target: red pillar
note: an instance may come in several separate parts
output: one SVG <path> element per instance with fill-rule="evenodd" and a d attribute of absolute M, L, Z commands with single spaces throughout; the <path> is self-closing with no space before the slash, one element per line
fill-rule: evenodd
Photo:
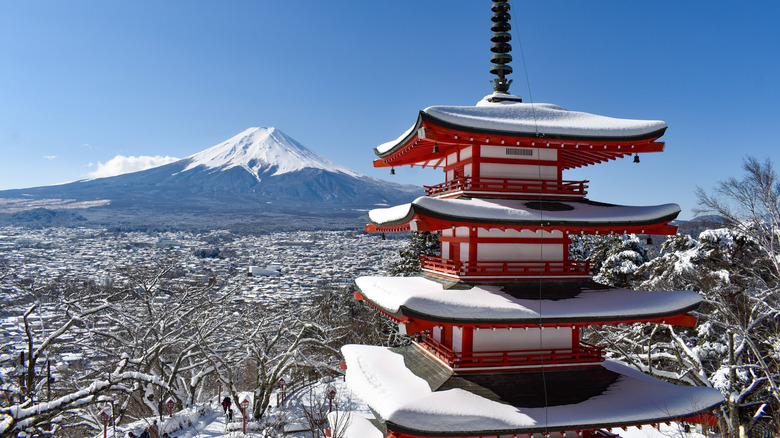
<path fill-rule="evenodd" d="M 462 334 L 462 352 L 473 352 L 473 334 L 474 326 L 464 326 Z"/>

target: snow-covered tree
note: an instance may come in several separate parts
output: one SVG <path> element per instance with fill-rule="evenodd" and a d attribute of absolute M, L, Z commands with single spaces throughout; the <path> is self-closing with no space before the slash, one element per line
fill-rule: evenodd
<path fill-rule="evenodd" d="M 389 320 L 365 304 L 355 300 L 353 294 L 355 286 L 339 288 L 323 285 L 318 294 L 313 296 L 310 304 L 309 315 L 310 320 L 327 329 L 331 340 L 331 346 L 337 349 L 346 344 L 361 344 L 391 346 L 397 346 L 403 344 L 395 323 Z"/>
<path fill-rule="evenodd" d="M 236 394 L 241 390 L 253 392 L 251 414 L 254 419 L 262 419 L 271 401 L 272 394 L 277 390 L 280 380 L 286 378 L 288 384 L 292 384 L 290 376 L 296 367 L 328 368 L 336 365 L 327 364 L 323 357 L 334 357 L 338 352 L 328 344 L 331 340 L 328 330 L 309 320 L 307 309 L 291 304 L 264 310 L 259 304 L 228 316 L 230 321 L 226 323 L 225 319 L 207 318 L 192 322 L 198 334 L 198 343 L 202 346 L 204 354 L 218 378 L 225 383 L 228 393 Z M 328 354 L 324 356 L 320 354 L 324 349 Z M 235 399 L 237 405 L 241 400 Z"/>
<path fill-rule="evenodd" d="M 763 293 L 760 286 L 769 279 L 755 280 L 758 273 L 766 271 L 767 260 L 753 240 L 735 230 L 718 229 L 701 232 L 697 240 L 685 235 L 674 236 L 665 243 L 663 255 L 645 265 L 639 272 L 646 278 L 639 287 L 652 290 L 696 290 L 704 296 L 704 302 L 698 311 L 699 324 L 695 330 L 681 330 L 670 327 L 665 328 L 668 338 L 673 342 L 665 352 L 671 360 L 676 361 L 678 369 L 686 370 L 683 376 L 697 384 L 709 384 L 721 390 L 728 399 L 724 407 L 729 429 L 734 432 L 739 424 L 746 422 L 741 416 L 752 416 L 765 403 L 777 406 L 777 362 L 767 358 L 772 355 L 771 340 L 777 334 L 777 293 Z"/>
<path fill-rule="evenodd" d="M 23 365 L 17 367 L 24 372 L 24 379 L 2 379 L 11 383 L 18 382 L 15 388 L 3 388 L 14 394 L 13 402 L 0 408 L 0 427 L 0 433 L 16 434 L 20 431 L 55 431 L 67 425 L 68 434 L 83 435 L 83 429 L 97 429 L 101 426 L 89 406 L 99 403 L 111 403 L 114 408 L 112 414 L 116 422 L 153 415 L 162 415 L 164 401 L 170 397 L 180 406 L 193 404 L 206 376 L 214 372 L 201 351 L 190 321 L 201 319 L 206 313 L 223 314 L 234 309 L 231 290 L 221 290 L 214 279 L 192 279 L 183 274 L 175 260 L 118 270 L 121 274 L 112 284 L 101 286 L 91 282 L 63 282 L 58 279 L 42 288 L 22 281 L 32 303 L 22 317 L 26 343 Z M 41 368 L 43 358 L 67 352 L 75 353 L 82 357 L 83 366 L 57 367 L 58 382 L 51 398 L 43 389 L 47 379 Z M 35 312 L 45 307 L 46 317 L 33 318 Z M 35 405 L 35 416 L 26 409 Z"/>
<path fill-rule="evenodd" d="M 704 230 L 696 238 L 681 234 L 669 238 L 663 245 L 660 256 L 646 263 L 635 271 L 635 287 L 647 290 L 695 290 L 703 296 L 704 301 L 698 310 L 699 325 L 693 329 L 668 326 L 633 326 L 628 328 L 612 327 L 593 332 L 615 347 L 616 357 L 659 377 L 700 385 L 711 385 L 721 390 L 726 398 L 723 410 L 724 427 L 731 435 L 736 434 L 739 425 L 755 427 L 774 423 L 780 406 L 780 370 L 776 345 L 780 320 L 780 274 L 778 270 L 778 241 L 780 218 L 778 211 L 779 184 L 770 162 L 747 158 L 744 167 L 746 174 L 742 179 L 731 178 L 719 184 L 713 194 L 697 189 L 702 213 L 715 214 L 725 218 L 728 228 Z"/>
<path fill-rule="evenodd" d="M 91 352 L 87 334 L 89 320 L 99 315 L 104 315 L 111 306 L 111 302 L 106 295 L 70 296 L 48 286 L 37 287 L 31 282 L 21 282 L 24 286 L 21 290 L 32 302 L 22 316 L 25 339 L 25 348 L 15 368 L 16 376 L 0 375 L 7 401 L 0 405 L 0 437 L 48 435 L 52 434 L 64 436 L 63 424 L 85 424 L 79 417 L 78 413 L 94 405 L 110 401 L 113 393 L 126 391 L 128 387 L 140 382 L 163 386 L 163 382 L 153 374 L 136 372 L 126 357 L 103 365 L 101 374 L 87 380 L 84 370 L 54 370 L 61 376 L 80 374 L 78 379 L 61 379 L 54 391 L 50 391 L 49 367 L 43 368 L 44 358 L 68 351 L 79 351 L 85 355 Z M 55 309 L 63 316 L 59 318 L 42 318 L 38 310 L 44 303 L 49 310 Z"/>
<path fill-rule="evenodd" d="M 611 346 L 610 356 L 661 378 L 682 383 L 713 386 L 721 390 L 726 399 L 723 409 L 724 430 L 734 436 L 741 424 L 751 428 L 770 426 L 777 428 L 780 409 L 780 366 L 777 343 L 780 328 L 780 280 L 778 242 L 780 218 L 778 204 L 780 185 L 770 162 L 746 158 L 744 168 L 746 175 L 741 179 L 731 178 L 719 184 L 712 195 L 698 188 L 701 212 L 723 217 L 728 226 L 720 229 L 708 229 L 695 236 L 679 234 L 666 239 L 658 257 L 640 264 L 641 257 L 622 255 L 623 239 L 614 237 L 575 238 L 571 253 L 592 260 L 597 269 L 599 282 L 647 290 L 695 290 L 705 299 L 698 310 L 699 324 L 694 328 L 659 325 L 636 325 L 600 328 L 589 331 L 590 340 Z"/>
<path fill-rule="evenodd" d="M 170 397 L 180 406 L 188 406 L 193 403 L 203 380 L 210 371 L 210 366 L 201 353 L 191 321 L 198 321 L 211 314 L 222 315 L 233 311 L 234 289 L 219 287 L 215 278 L 191 278 L 179 270 L 180 263 L 177 259 L 151 263 L 146 266 L 137 266 L 120 269 L 121 276 L 115 284 L 122 284 L 105 289 L 111 296 L 112 304 L 106 313 L 93 322 L 93 327 L 104 327 L 90 332 L 96 350 L 105 358 L 116 360 L 123 357 L 128 358 L 135 370 L 157 376 L 166 383 L 165 388 L 138 383 L 131 393 L 120 403 L 122 413 L 129 413 L 135 409 L 137 415 L 161 415 L 165 410 L 163 403 Z"/>
<path fill-rule="evenodd" d="M 768 288 L 775 287 L 780 280 L 780 261 L 777 256 L 780 252 L 780 182 L 771 161 L 767 159 L 762 162 L 753 157 L 746 157 L 742 167 L 745 173 L 742 179 L 730 178 L 719 183 L 712 194 L 698 187 L 697 194 L 699 200 L 700 212 L 717 214 L 726 220 L 730 228 L 752 239 L 760 250 L 764 252 L 765 258 L 769 263 L 767 272 L 761 272 L 755 278 L 762 283 L 767 273 L 773 284 L 764 284 Z"/>
<path fill-rule="evenodd" d="M 731 178 L 719 183 L 712 193 L 697 189 L 701 212 L 719 215 L 726 220 L 733 238 L 718 240 L 732 251 L 722 251 L 738 260 L 723 258 L 724 264 L 739 266 L 738 272 L 722 268 L 724 287 L 715 288 L 712 293 L 703 292 L 714 311 L 713 325 L 719 325 L 734 337 L 734 347 L 730 349 L 730 356 L 716 376 L 718 384 L 728 396 L 729 427 L 735 429 L 737 422 L 752 425 L 764 419 L 771 421 L 772 416 L 780 418 L 780 363 L 775 345 L 780 328 L 780 182 L 770 160 L 761 161 L 753 157 L 746 157 L 743 164 L 744 175 L 741 179 Z M 780 433 L 780 422 L 775 418 L 774 427 Z M 749 416 L 750 421 L 746 422 L 738 416 Z"/>
<path fill-rule="evenodd" d="M 416 275 L 422 272 L 420 264 L 420 256 L 426 256 L 439 257 L 441 251 L 437 233 L 412 231 L 409 236 L 409 240 L 407 244 L 403 249 L 399 250 L 400 259 L 392 263 L 388 270 L 389 275 L 396 276 L 411 276 Z"/>
<path fill-rule="evenodd" d="M 570 256 L 576 260 L 587 260 L 591 262 L 591 268 L 595 274 L 594 280 L 607 285 L 619 287 L 627 287 L 632 283 L 633 277 L 641 265 L 649 260 L 648 253 L 636 235 L 626 235 L 574 236 L 570 248 Z"/>
<path fill-rule="evenodd" d="M 96 415 L 111 405 L 112 423 L 121 424 L 162 414 L 167 398 L 174 399 L 176 410 L 204 401 L 204 388 L 219 378 L 228 394 L 252 393 L 252 407 L 249 414 L 258 419 L 264 416 L 282 377 L 288 381 L 288 390 L 300 388 L 314 377 L 320 378 L 338 371 L 337 349 L 345 342 L 361 342 L 368 337 L 379 343 L 383 337 L 374 324 L 360 324 L 361 319 L 378 317 L 352 298 L 351 291 L 322 284 L 322 293 L 313 299 L 302 297 L 294 302 L 248 303 L 238 297 L 235 287 L 224 287 L 218 279 L 188 274 L 179 260 L 160 260 L 117 270 L 112 282 L 102 285 L 89 281 L 63 281 L 56 278 L 51 285 L 39 286 L 29 281 L 21 281 L 13 304 L 27 338 L 24 342 L 24 362 L 7 373 L 11 355 L 1 355 L 0 380 L 3 391 L 0 406 L 0 437 L 55 432 L 60 436 L 82 436 L 97 432 L 101 426 Z M 82 364 L 56 368 L 57 385 L 50 399 L 43 396 L 46 378 L 42 370 L 44 359 L 67 351 L 79 353 L 83 358 Z M 7 281 L 9 268 L 0 273 Z M 40 314 L 51 315 L 51 319 L 42 318 Z"/>

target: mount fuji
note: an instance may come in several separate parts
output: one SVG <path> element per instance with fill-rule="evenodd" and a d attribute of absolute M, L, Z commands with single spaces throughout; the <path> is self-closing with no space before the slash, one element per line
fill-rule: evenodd
<path fill-rule="evenodd" d="M 0 208 L 9 213 L 16 204 L 18 211 L 34 206 L 52 209 L 71 208 L 92 212 L 100 210 L 126 211 L 151 210 L 159 214 L 179 212 L 223 214 L 227 212 L 245 214 L 280 213 L 296 215 L 317 214 L 324 212 L 364 210 L 379 205 L 391 205 L 408 202 L 423 193 L 420 187 L 393 183 L 366 176 L 342 166 L 310 150 L 278 129 L 270 128 L 251 128 L 217 145 L 175 162 L 133 173 L 50 186 L 0 191 Z"/>

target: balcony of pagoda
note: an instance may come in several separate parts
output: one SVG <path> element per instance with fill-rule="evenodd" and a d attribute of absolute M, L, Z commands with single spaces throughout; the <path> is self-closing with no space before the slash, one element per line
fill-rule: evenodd
<path fill-rule="evenodd" d="M 604 347 L 598 347 L 582 342 L 575 348 L 557 348 L 529 350 L 481 351 L 456 352 L 437 341 L 427 333 L 424 332 L 416 336 L 415 343 L 420 347 L 443 362 L 452 369 L 461 372 L 476 372 L 498 368 L 537 369 L 542 368 L 598 365 L 604 361 Z"/>
<path fill-rule="evenodd" d="M 587 193 L 588 180 L 576 181 L 554 180 L 542 180 L 520 179 L 461 177 L 434 186 L 424 186 L 427 196 L 450 197 L 465 195 L 487 197 L 511 197 L 524 198 L 544 196 L 550 198 L 575 199 L 584 198 Z"/>
<path fill-rule="evenodd" d="M 566 260 L 562 261 L 458 261 L 430 256 L 420 256 L 421 269 L 425 272 L 435 275 L 461 280 L 486 281 L 503 281 L 544 278 L 581 279 L 588 279 L 592 277 L 591 265 L 589 261 Z"/>

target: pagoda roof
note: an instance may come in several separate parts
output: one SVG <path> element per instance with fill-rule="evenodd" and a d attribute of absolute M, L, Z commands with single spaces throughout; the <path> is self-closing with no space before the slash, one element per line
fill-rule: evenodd
<path fill-rule="evenodd" d="M 601 285 L 590 280 L 548 281 L 543 282 L 531 281 L 500 285 L 466 285 L 457 290 L 445 288 L 443 284 L 424 277 L 395 277 L 368 276 L 356 278 L 355 282 L 362 298 L 397 320 L 414 319 L 440 323 L 473 324 L 540 324 L 544 325 L 643 321 L 668 319 L 673 320 L 677 317 L 697 308 L 702 299 L 698 293 L 691 291 L 638 291 Z"/>
<path fill-rule="evenodd" d="M 455 145 L 482 144 L 502 144 L 529 147 L 552 147 L 562 150 L 561 160 L 566 168 L 573 168 L 618 158 L 635 153 L 663 151 L 663 142 L 654 142 L 666 131 L 667 125 L 664 121 L 622 119 L 569 110 L 556 105 L 544 103 L 525 103 L 512 101 L 490 102 L 487 96 L 475 106 L 433 106 L 420 111 L 415 124 L 397 139 L 383 144 L 373 149 L 379 158 L 373 163 L 377 167 L 407 165 L 440 166 L 442 155 L 433 155 L 431 146 L 435 144 L 446 153 L 447 149 Z"/>
<path fill-rule="evenodd" d="M 410 203 L 388 208 L 370 210 L 367 215 L 370 222 L 369 231 L 401 231 L 411 229 L 410 222 L 415 221 L 414 227 L 421 231 L 434 231 L 455 226 L 475 226 L 487 228 L 534 228 L 551 227 L 576 231 L 584 230 L 604 232 L 631 232 L 643 234 L 675 234 L 676 227 L 665 225 L 679 215 L 680 207 L 676 204 L 665 204 L 654 206 L 625 206 L 595 202 L 588 200 L 547 200 L 484 198 L 439 198 L 422 196 Z"/>
<path fill-rule="evenodd" d="M 368 404 L 391 431 L 420 436 L 479 436 L 617 427 L 661 422 L 692 416 L 720 404 L 724 399 L 718 390 L 706 387 L 678 386 L 654 378 L 615 362 L 604 362 L 599 366 L 557 371 L 512 372 L 460 375 L 454 373 L 415 346 L 394 349 L 372 346 L 346 345 L 342 349 L 347 367 L 346 382 L 358 397 Z"/>

